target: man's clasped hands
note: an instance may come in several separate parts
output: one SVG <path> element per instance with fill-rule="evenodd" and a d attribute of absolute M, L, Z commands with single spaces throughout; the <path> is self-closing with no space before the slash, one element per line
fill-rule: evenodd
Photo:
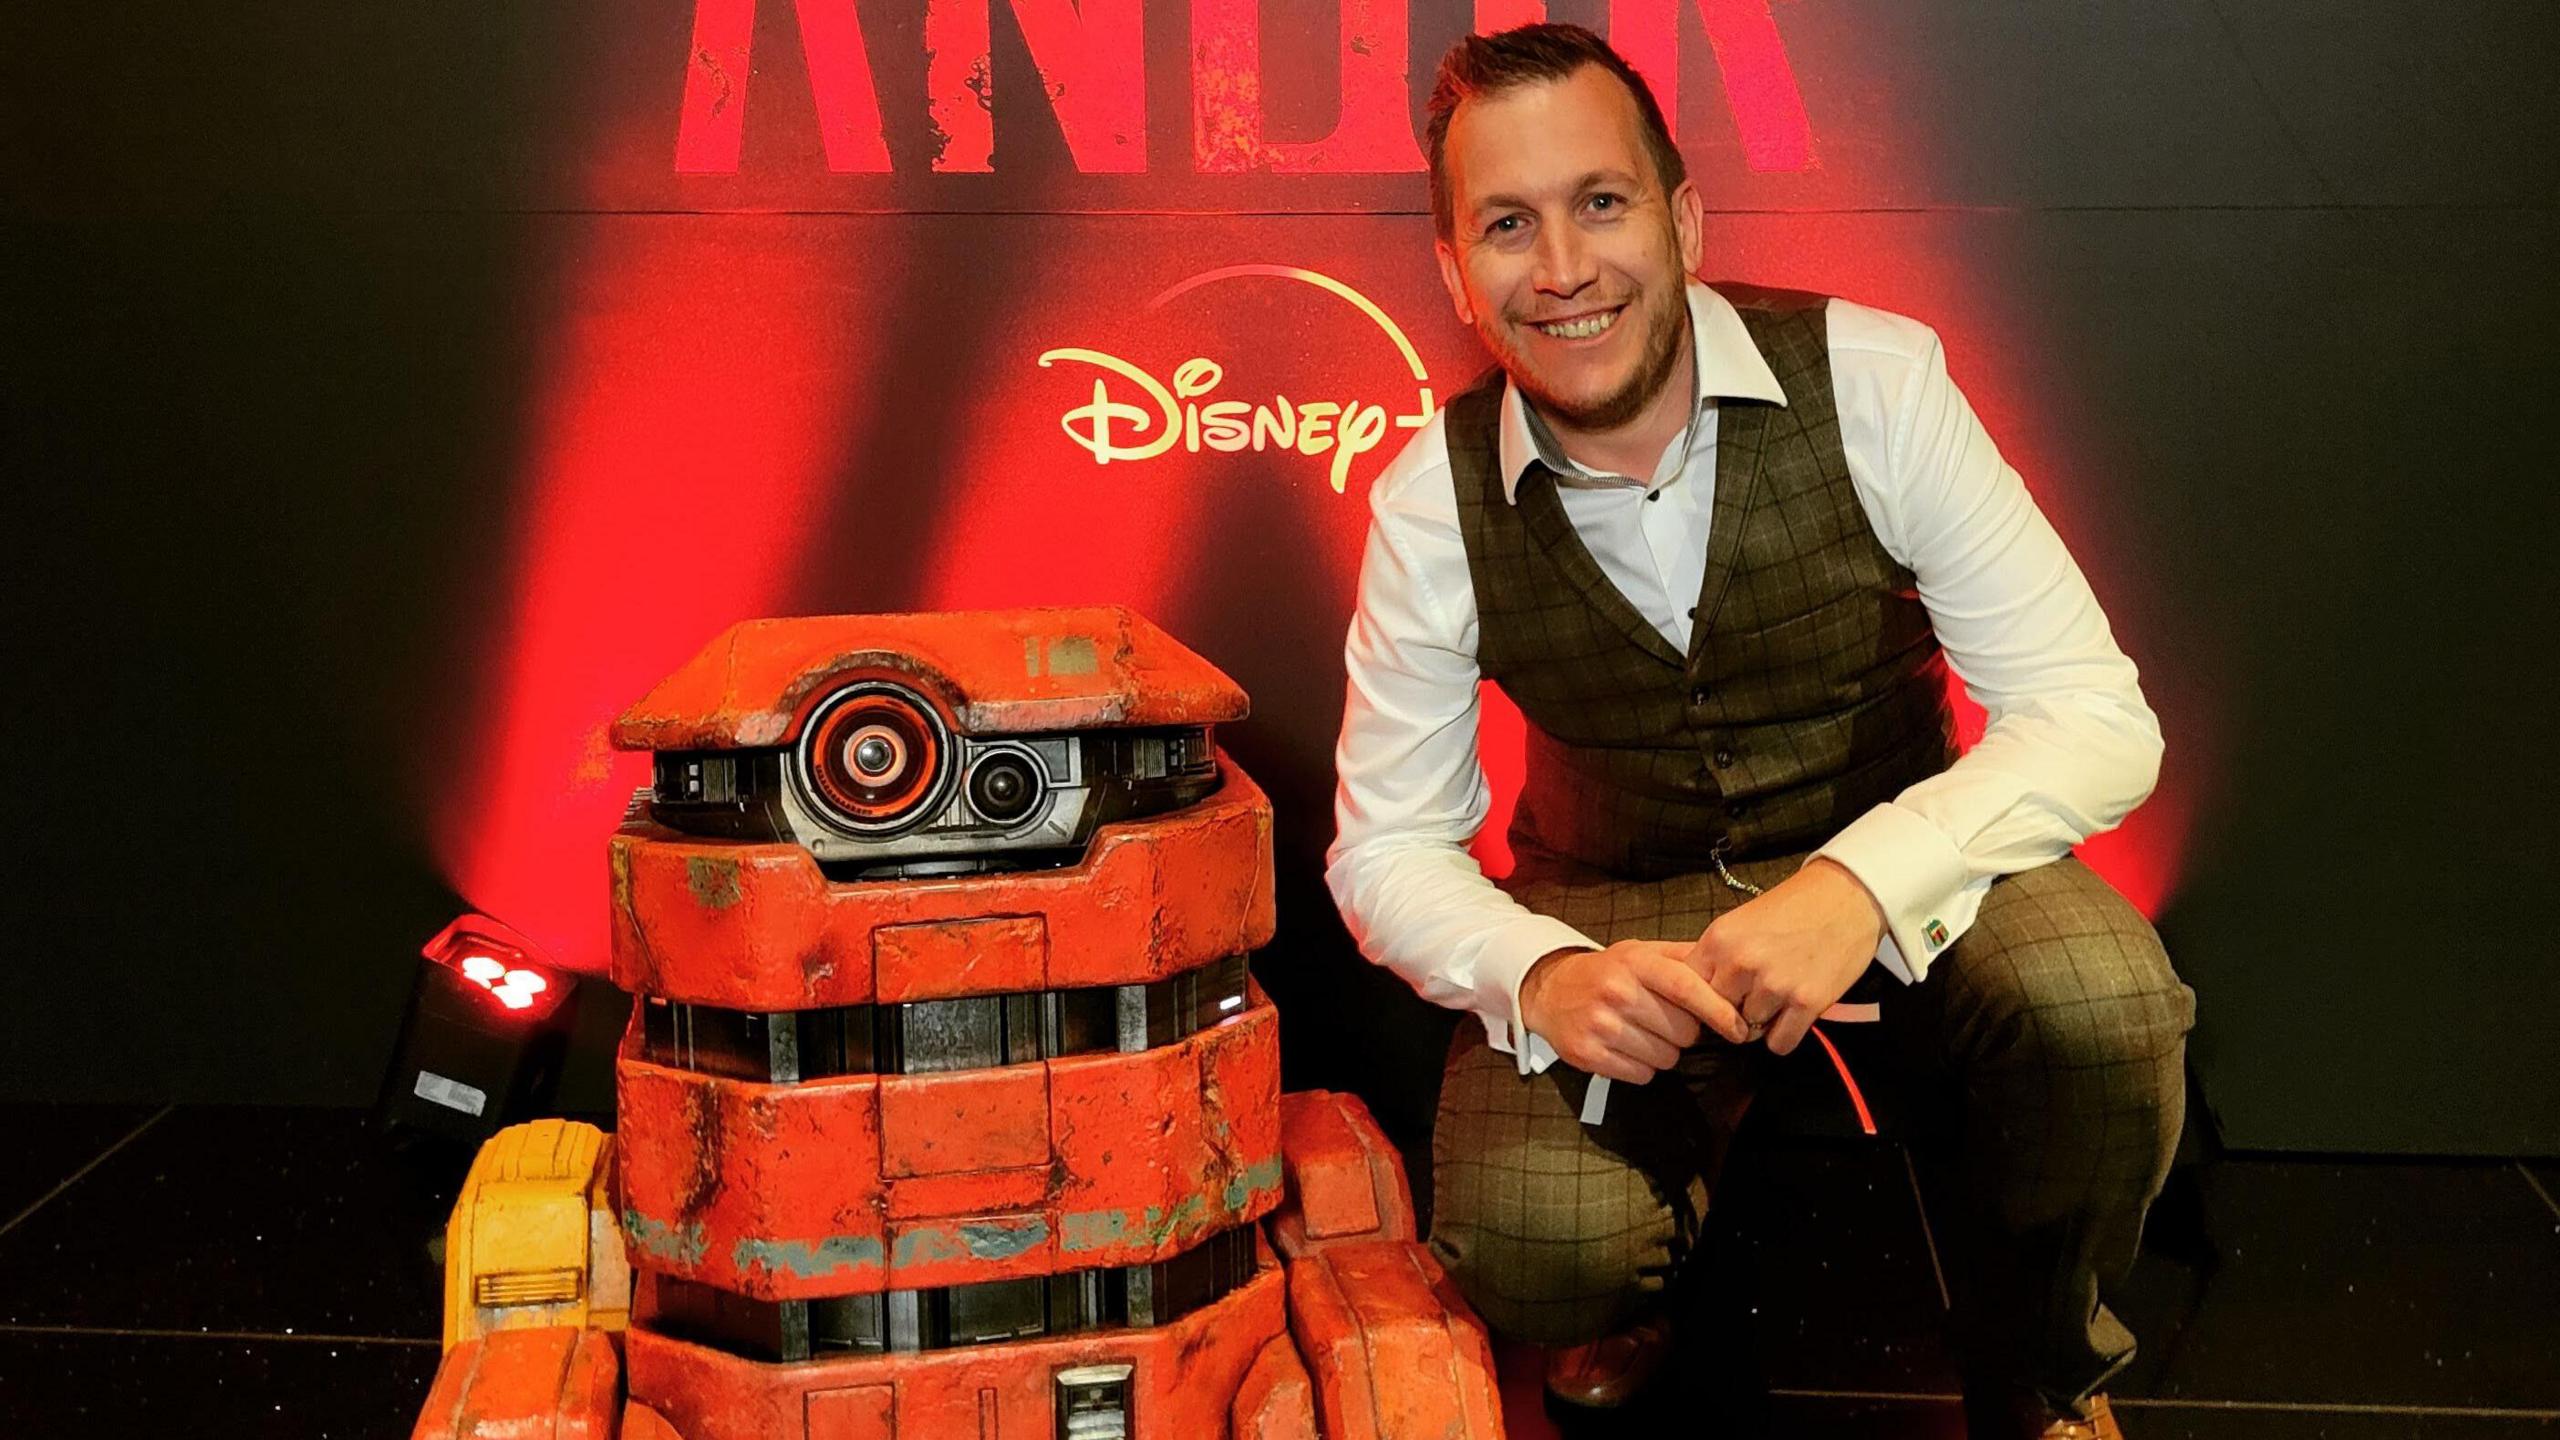
<path fill-rule="evenodd" d="M 1789 1055 L 1817 1017 L 1853 985 L 1874 958 L 1885 926 L 1882 911 L 1861 882 L 1835 861 L 1819 856 L 1786 880 L 1720 917 L 1695 941 L 1628 939 L 1597 950 L 1576 947 L 1552 952 L 1534 963 L 1520 986 L 1520 1019 L 1567 1063 L 1593 1074 L 1642 1085 L 1710 1030 L 1738 1046 L 1764 1037 L 1773 1054 Z"/>

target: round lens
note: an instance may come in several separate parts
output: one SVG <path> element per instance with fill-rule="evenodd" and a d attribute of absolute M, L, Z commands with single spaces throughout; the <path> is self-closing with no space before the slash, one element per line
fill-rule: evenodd
<path fill-rule="evenodd" d="M 857 776 L 871 783 L 877 783 L 894 775 L 904 752 L 894 734 L 877 725 L 867 727 L 853 738 L 850 749 L 852 769 Z"/>
<path fill-rule="evenodd" d="M 825 707 L 813 721 L 807 752 L 811 777 L 822 800 L 842 818 L 863 829 L 880 828 L 910 819 L 939 793 L 947 757 L 940 726 L 917 697 L 892 687 L 855 688 Z"/>
<path fill-rule="evenodd" d="M 1001 752 L 982 761 L 971 773 L 969 791 L 971 806 L 983 819 L 1007 825 L 1028 815 L 1041 797 L 1041 780 L 1030 762 L 1022 756 Z"/>

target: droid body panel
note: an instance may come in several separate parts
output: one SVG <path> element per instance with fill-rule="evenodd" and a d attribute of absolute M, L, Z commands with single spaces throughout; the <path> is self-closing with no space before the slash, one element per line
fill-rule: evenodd
<path fill-rule="evenodd" d="M 1244 715 L 1244 697 L 1222 674 L 1133 613 L 1106 609 L 759 621 L 735 627 L 620 720 L 616 743 L 656 751 L 654 782 L 611 841 L 613 977 L 640 998 L 617 1057 L 618 1133 L 542 1121 L 494 1139 L 457 1205 L 448 1272 L 447 1356 L 417 1435 L 620 1435 L 702 1440 L 987 1437 L 1499 1435 L 1483 1332 L 1417 1242 L 1404 1179 L 1368 1112 L 1349 1096 L 1279 1094 L 1278 1018 L 1245 965 L 1273 931 L 1269 802 L 1213 745 L 1210 726 Z"/>

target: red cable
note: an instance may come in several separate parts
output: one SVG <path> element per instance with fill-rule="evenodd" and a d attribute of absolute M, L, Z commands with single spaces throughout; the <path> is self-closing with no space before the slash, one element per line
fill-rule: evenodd
<path fill-rule="evenodd" d="M 1872 1136 L 1878 1133 L 1870 1112 L 1856 1083 L 1839 1051 L 1817 1025 L 1810 1026 L 1810 1032 L 1823 1044 L 1838 1072 L 1855 1110 L 1859 1121 L 1865 1133 Z"/>

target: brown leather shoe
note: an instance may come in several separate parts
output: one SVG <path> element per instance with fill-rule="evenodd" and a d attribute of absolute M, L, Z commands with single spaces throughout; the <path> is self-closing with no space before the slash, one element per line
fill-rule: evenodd
<path fill-rule="evenodd" d="M 2079 1419 L 2055 1410 L 2043 1397 L 2032 1391 L 2020 1390 L 2014 1393 L 2013 1410 L 2017 1420 L 2016 1427 L 2011 1433 L 2023 1440 L 2123 1440 L 2123 1435 L 2114 1418 L 2107 1398 L 2102 1392 L 2089 1395 L 2083 1405 L 2089 1418 Z"/>
<path fill-rule="evenodd" d="M 1670 1350 L 1671 1334 L 1667 1318 L 1657 1314 L 1617 1333 L 1575 1346 L 1551 1348 L 1546 1355 L 1545 1382 L 1548 1394 L 1560 1403 L 1585 1408 L 1605 1409 L 1623 1406 L 1640 1392 L 1657 1371 Z"/>

